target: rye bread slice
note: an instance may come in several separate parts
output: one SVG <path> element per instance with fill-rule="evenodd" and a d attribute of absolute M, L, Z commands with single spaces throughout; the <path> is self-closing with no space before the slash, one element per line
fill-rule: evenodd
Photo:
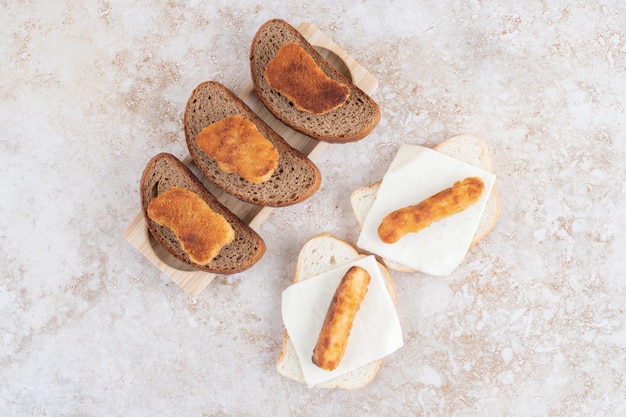
<path fill-rule="evenodd" d="M 146 166 L 141 179 L 140 187 L 143 211 L 149 231 L 156 240 L 173 256 L 193 268 L 217 274 L 230 274 L 240 272 L 249 268 L 259 261 L 265 252 L 266 247 L 264 242 L 259 235 L 217 200 L 182 162 L 169 153 L 160 153 L 152 158 Z M 215 211 L 220 214 L 228 221 L 235 231 L 235 240 L 221 249 L 218 255 L 208 263 L 204 265 L 197 264 L 190 260 L 188 256 L 182 248 L 177 238 L 170 228 L 159 225 L 148 217 L 147 210 L 150 201 L 173 186 L 189 189 L 197 194 Z"/>
<path fill-rule="evenodd" d="M 187 103 L 184 116 L 184 127 L 187 146 L 191 156 L 198 168 L 208 180 L 219 188 L 243 201 L 259 205 L 277 207 L 295 204 L 311 196 L 319 189 L 321 182 L 321 175 L 318 169 L 310 159 L 292 147 L 258 116 L 240 99 L 223 85 L 214 81 L 208 81 L 196 86 Z M 239 114 L 255 124 L 257 128 L 277 149 L 280 155 L 277 168 L 269 180 L 260 184 L 254 184 L 242 178 L 236 173 L 227 174 L 219 169 L 216 161 L 198 147 L 195 138 L 203 128 L 228 116 Z"/>
<path fill-rule="evenodd" d="M 283 20 L 273 19 L 263 24 L 257 32 L 253 40 L 250 53 L 250 60 L 251 72 L 254 87 L 261 101 L 274 116 L 293 129 L 318 140 L 334 143 L 340 143 L 360 140 L 369 134 L 380 121 L 380 110 L 375 101 L 343 75 L 332 67 L 302 35 L 293 27 Z M 265 80 L 264 73 L 266 67 L 281 47 L 288 42 L 294 42 L 301 46 L 315 61 L 328 77 L 349 86 L 350 94 L 346 102 L 338 108 L 323 115 L 319 115 L 297 110 L 288 99 L 270 87 Z"/>

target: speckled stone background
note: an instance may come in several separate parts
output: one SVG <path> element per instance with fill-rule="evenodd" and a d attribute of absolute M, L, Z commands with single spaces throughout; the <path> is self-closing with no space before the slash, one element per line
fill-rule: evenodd
<path fill-rule="evenodd" d="M 324 0 L 257 2 L 243 1 L 0 1 L 0 416 L 331 416 L 626 416 L 626 160 L 626 7 L 622 1 L 358 1 Z M 370 136 L 357 143 L 331 146 L 317 162 L 325 181 L 317 194 L 302 204 L 274 211 L 260 230 L 269 248 L 265 257 L 251 271 L 218 279 L 198 298 L 186 295 L 123 239 L 123 230 L 139 210 L 138 180 L 146 162 L 160 150 L 186 156 L 181 114 L 188 96 L 198 83 L 212 78 L 239 92 L 249 83 L 248 52 L 252 36 L 264 21 L 278 16 L 294 24 L 313 22 L 377 77 L 381 86 L 373 96 L 382 108 L 382 121 Z M 406 346 L 384 361 L 376 379 L 362 390 L 352 392 L 311 389 L 280 376 L 274 368 L 284 334 L 280 314 L 280 292 L 291 282 L 298 250 L 309 237 L 323 231 L 355 243 L 359 229 L 349 206 L 350 191 L 380 179 L 401 142 L 431 146 L 460 133 L 479 135 L 489 142 L 501 200 L 500 218 L 492 233 L 469 252 L 464 263 L 448 278 L 393 273 Z"/>

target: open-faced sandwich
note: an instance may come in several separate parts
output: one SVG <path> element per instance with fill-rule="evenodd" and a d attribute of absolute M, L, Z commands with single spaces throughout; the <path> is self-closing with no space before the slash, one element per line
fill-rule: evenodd
<path fill-rule="evenodd" d="M 173 256 L 184 263 L 195 269 L 218 274 L 230 274 L 246 270 L 259 261 L 265 252 L 266 247 L 264 242 L 258 234 L 225 207 L 211 194 L 185 165 L 172 154 L 162 153 L 153 157 L 146 166 L 141 179 L 140 190 L 143 212 L 149 231 L 159 244 Z"/>
<path fill-rule="evenodd" d="M 372 256 L 361 255 L 347 242 L 325 233 L 311 238 L 300 251 L 296 268 L 294 284 L 285 289 L 282 296 L 282 315 L 286 330 L 280 355 L 277 364 L 278 371 L 287 378 L 321 388 L 358 389 L 368 384 L 377 374 L 382 358 L 399 349 L 403 345 L 402 332 L 395 308 L 395 295 L 391 278 L 386 269 Z"/>
<path fill-rule="evenodd" d="M 373 130 L 380 120 L 380 111 L 378 105 L 364 92 L 338 71 L 293 27 L 283 20 L 273 19 L 262 25 L 257 32 L 253 40 L 250 53 L 251 74 L 254 87 L 261 101 L 273 115 L 291 128 L 315 139 L 333 143 L 351 142 L 364 138 Z"/>
<path fill-rule="evenodd" d="M 292 147 L 261 119 L 240 99 L 220 83 L 212 81 L 202 83 L 195 88 L 187 103 L 184 116 L 184 128 L 188 150 L 194 162 L 206 179 L 222 190 L 246 202 L 264 206 L 279 207 L 298 203 L 314 194 L 321 184 L 321 175 L 318 169 L 310 159 Z"/>
<path fill-rule="evenodd" d="M 390 268 L 400 271 L 419 271 L 433 275 L 448 276 L 461 262 L 470 246 L 482 239 L 494 226 L 499 213 L 498 195 L 493 186 L 495 181 L 487 145 L 481 138 L 469 135 L 460 135 L 449 139 L 433 149 L 411 145 L 402 145 L 382 181 L 355 190 L 351 197 L 353 211 L 362 229 L 357 245 L 362 249 L 380 256 Z"/>

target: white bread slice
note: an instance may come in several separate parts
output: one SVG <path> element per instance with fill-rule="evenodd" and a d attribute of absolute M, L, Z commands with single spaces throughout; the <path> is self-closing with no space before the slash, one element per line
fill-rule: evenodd
<path fill-rule="evenodd" d="M 365 256 L 359 253 L 350 244 L 327 233 L 321 233 L 308 240 L 300 251 L 296 267 L 294 282 L 302 281 L 313 277 Z M 379 359 L 350 372 L 315 386 L 319 388 L 352 390 L 361 388 L 371 382 L 377 373 L 382 360 Z M 285 332 L 281 351 L 277 363 L 277 370 L 281 375 L 298 382 L 305 383 L 304 377 L 296 351 L 286 331 Z M 378 263 L 385 280 L 386 286 L 395 304 L 395 294 L 391 277 L 386 269 L 382 264 Z"/>
<path fill-rule="evenodd" d="M 450 138 L 433 148 L 437 151 L 472 165 L 492 172 L 492 166 L 487 143 L 481 138 L 470 135 L 459 135 Z M 379 181 L 371 185 L 362 187 L 353 192 L 351 196 L 351 205 L 358 223 L 362 227 L 366 217 L 374 202 L 381 182 Z M 493 229 L 499 214 L 499 199 L 497 191 L 494 187 L 488 200 L 483 214 L 470 246 L 475 245 Z M 401 272 L 413 272 L 414 270 L 383 258 L 384 264 L 393 270 Z"/>

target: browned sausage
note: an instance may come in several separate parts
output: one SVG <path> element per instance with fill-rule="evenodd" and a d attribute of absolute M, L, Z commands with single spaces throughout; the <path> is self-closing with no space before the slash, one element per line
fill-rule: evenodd
<path fill-rule="evenodd" d="M 429 197 L 418 204 L 399 209 L 387 215 L 382 221 L 378 229 L 379 236 L 384 243 L 395 243 L 407 234 L 417 232 L 429 226 L 434 222 L 461 212 L 479 200 L 484 189 L 484 183 L 480 177 L 469 177 L 457 182 L 451 187 L 443 190 Z"/>
<path fill-rule="evenodd" d="M 347 272 L 339 283 L 329 307 L 312 356 L 313 363 L 324 370 L 334 370 L 339 364 L 344 354 L 354 319 L 367 292 L 371 278 L 368 271 L 358 266 L 353 266 Z"/>

